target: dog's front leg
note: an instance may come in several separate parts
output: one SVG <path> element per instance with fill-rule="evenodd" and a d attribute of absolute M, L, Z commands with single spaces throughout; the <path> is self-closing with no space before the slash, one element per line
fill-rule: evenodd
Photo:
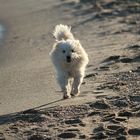
<path fill-rule="evenodd" d="M 69 82 L 69 80 L 67 76 L 62 75 L 58 77 L 58 82 L 62 90 L 63 94 L 63 98 L 66 99 L 71 97 L 70 92 L 69 88 L 70 89 L 69 85 L 70 87 Z"/>
<path fill-rule="evenodd" d="M 80 87 L 82 83 L 83 79 L 84 76 L 80 75 L 75 77 L 74 76 L 73 86 L 72 87 L 72 91 L 71 95 L 74 96 L 78 96 L 80 93 Z"/>

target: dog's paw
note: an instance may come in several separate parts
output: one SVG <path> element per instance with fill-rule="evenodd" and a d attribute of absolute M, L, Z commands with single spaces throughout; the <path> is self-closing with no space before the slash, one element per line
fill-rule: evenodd
<path fill-rule="evenodd" d="M 74 97 L 81 95 L 79 94 L 81 93 L 75 93 L 77 94 L 71 93 L 71 96 Z"/>
<path fill-rule="evenodd" d="M 64 94 L 63 99 L 67 99 L 71 98 L 71 95 L 65 95 Z"/>

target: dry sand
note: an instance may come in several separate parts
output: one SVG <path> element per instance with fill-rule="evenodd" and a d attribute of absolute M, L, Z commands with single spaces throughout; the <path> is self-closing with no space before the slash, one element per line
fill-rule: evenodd
<path fill-rule="evenodd" d="M 4 44 L 0 46 L 0 122 L 0 139 L 13 140 L 17 139 L 22 140 L 26 139 L 30 140 L 61 139 L 132 139 L 140 139 L 140 126 L 139 122 L 140 110 L 140 69 L 139 65 L 140 59 L 140 38 L 139 34 L 140 16 L 140 3 L 136 0 L 132 1 L 128 0 L 123 1 L 111 0 L 99 0 L 98 2 L 81 0 L 80 2 L 75 0 L 60 1 L 54 0 L 30 0 L 26 1 L 18 0 L 0 0 L 0 21 L 6 28 Z M 51 34 L 55 25 L 61 23 L 71 25 L 75 36 L 80 40 L 89 54 L 90 62 L 87 68 L 86 75 L 82 87 L 82 94 L 78 97 L 66 100 L 62 100 L 62 95 L 56 82 L 52 65 L 49 58 L 49 52 L 54 41 Z"/>

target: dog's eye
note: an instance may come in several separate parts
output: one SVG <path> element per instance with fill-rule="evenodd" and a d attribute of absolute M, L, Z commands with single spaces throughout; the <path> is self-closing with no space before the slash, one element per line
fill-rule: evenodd
<path fill-rule="evenodd" d="M 75 52 L 72 48 L 71 52 Z"/>
<path fill-rule="evenodd" d="M 61 51 L 64 53 L 65 53 L 65 50 Z"/>

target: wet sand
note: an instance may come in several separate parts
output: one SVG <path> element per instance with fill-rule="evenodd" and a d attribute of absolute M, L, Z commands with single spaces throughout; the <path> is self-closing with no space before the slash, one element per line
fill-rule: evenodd
<path fill-rule="evenodd" d="M 88 2 L 83 0 L 79 2 L 72 1 L 40 0 L 42 1 L 32 0 L 28 1 L 10 0 L 7 2 L 1 0 L 2 6 L 0 4 L 0 16 L 7 28 L 7 34 L 4 46 L 0 47 L 0 78 L 0 128 L 0 138 L 12 140 L 17 139 L 26 139 L 30 140 L 35 139 L 96 139 L 139 139 L 140 134 L 139 115 L 140 91 L 139 87 L 140 81 L 140 69 L 139 65 L 140 59 L 140 50 L 139 21 L 140 2 L 127 0 L 126 3 L 121 1 L 107 0 L 96 2 L 92 1 Z M 51 34 L 55 25 L 61 23 L 71 25 L 75 36 L 80 40 L 89 55 L 90 61 L 87 69 L 85 78 L 81 88 L 81 96 L 66 100 L 62 100 L 62 93 L 61 93 L 55 79 L 54 70 L 48 55 L 54 41 Z"/>

